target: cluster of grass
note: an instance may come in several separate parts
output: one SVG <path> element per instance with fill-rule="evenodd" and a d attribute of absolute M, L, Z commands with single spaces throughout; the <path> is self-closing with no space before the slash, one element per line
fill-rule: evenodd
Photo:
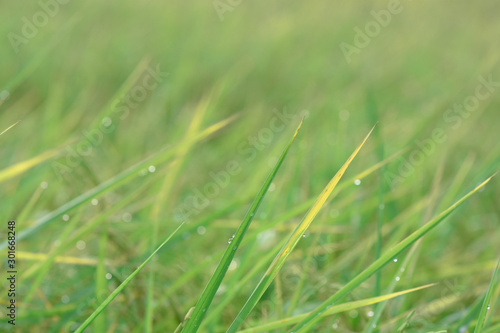
<path fill-rule="evenodd" d="M 403 10 L 348 62 L 339 47 L 341 42 L 354 44 L 357 30 L 374 19 L 370 11 L 387 9 L 388 2 L 355 2 L 333 9 L 322 4 L 293 1 L 272 3 L 228 2 L 222 21 L 212 2 L 122 1 L 58 4 L 46 22 L 26 36 L 26 26 L 48 10 L 39 3 L 1 3 L 1 9 L 0 136 L 2 144 L 0 179 L 2 222 L 0 245 L 6 259 L 7 220 L 16 220 L 18 281 L 16 327 L 2 320 L 0 330 L 19 332 L 358 332 L 500 332 L 498 263 L 500 231 L 498 177 L 492 177 L 500 166 L 499 125 L 498 21 L 494 15 L 495 1 L 445 3 L 401 2 Z M 470 111 L 453 109 L 473 97 L 482 79 L 494 81 Z M 23 43 L 12 46 L 12 33 L 24 38 Z M 7 305 L 7 292 L 1 292 L 0 305 Z"/>

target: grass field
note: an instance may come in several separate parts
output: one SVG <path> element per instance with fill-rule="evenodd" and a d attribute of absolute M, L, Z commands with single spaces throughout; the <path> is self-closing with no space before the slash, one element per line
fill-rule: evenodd
<path fill-rule="evenodd" d="M 0 331 L 5 332 L 310 332 L 500 332 L 500 289 L 496 271 L 500 253 L 500 191 L 498 176 L 483 184 L 499 170 L 500 26 L 496 1 L 369 1 L 341 3 L 286 1 L 267 3 L 236 0 L 204 1 L 85 1 L 44 0 L 32 2 L 1 2 L 0 93 L 0 188 L 2 280 L 0 302 L 3 312 Z"/>

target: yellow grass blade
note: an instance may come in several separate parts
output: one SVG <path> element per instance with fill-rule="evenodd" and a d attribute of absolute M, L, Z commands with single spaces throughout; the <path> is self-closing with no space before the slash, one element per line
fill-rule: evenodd
<path fill-rule="evenodd" d="M 354 310 L 363 307 L 379 303 L 410 293 L 431 287 L 437 284 L 429 284 L 426 285 L 410 289 L 381 296 L 355 301 L 333 306 L 321 314 L 321 317 L 325 317 L 342 312 Z M 269 323 L 256 327 L 240 331 L 237 333 L 254 333 L 270 331 L 297 323 L 306 317 L 307 317 L 308 313 L 295 316 Z"/>
<path fill-rule="evenodd" d="M 351 155 L 340 169 L 331 180 L 319 196 L 314 204 L 294 231 L 273 261 L 263 277 L 231 325 L 227 332 L 234 333 L 240 326 L 267 289 L 284 264 L 291 252 L 300 240 L 326 201 L 353 160 L 367 140 L 375 127 L 374 126 L 361 143 Z"/>
<path fill-rule="evenodd" d="M 56 156 L 60 152 L 60 148 L 56 148 L 44 152 L 32 158 L 1 170 L 0 171 L 0 183 L 5 181 L 18 175 L 23 173 L 39 164 L 40 164 Z"/>
<path fill-rule="evenodd" d="M 13 124 L 0 133 L 0 135 L 2 135 L 11 129 L 15 126 L 21 122 L 19 121 L 17 121 L 17 122 Z"/>

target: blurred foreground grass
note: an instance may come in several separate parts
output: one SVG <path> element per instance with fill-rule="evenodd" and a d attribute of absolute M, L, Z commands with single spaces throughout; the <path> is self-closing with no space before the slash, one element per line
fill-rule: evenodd
<path fill-rule="evenodd" d="M 377 129 L 344 176 L 345 188 L 324 207 L 242 328 L 249 328 L 312 310 L 377 258 L 377 223 L 381 223 L 383 252 L 499 169 L 500 24 L 494 1 L 402 2 L 385 26 L 372 22 L 391 6 L 385 1 L 336 4 L 291 1 L 270 3 L 207 1 L 203 2 L 115 1 L 58 4 L 47 0 L 48 5 L 5 2 L 1 4 L 0 132 L 21 119 L 20 123 L 0 136 L 2 143 L 0 182 L 2 220 L 16 219 L 18 234 L 43 221 L 48 222 L 18 242 L 18 309 L 15 332 L 72 332 L 183 220 L 187 223 L 95 321 L 89 332 L 144 332 L 151 314 L 153 332 L 173 332 L 200 295 L 251 202 L 302 117 L 305 123 L 261 206 L 206 317 L 203 332 L 225 332 L 274 257 L 271 250 L 286 239 L 324 186 L 378 120 Z M 473 312 L 463 331 L 471 333 L 500 251 L 498 179 L 494 179 L 444 223 L 425 237 L 395 287 L 397 291 L 432 283 L 439 285 L 390 300 L 379 320 L 380 332 L 396 332 L 413 310 L 406 332 L 424 332 L 451 329 Z M 377 308 L 371 306 L 326 317 L 316 331 L 364 332 Z M 384 294 L 399 266 L 394 262 L 352 292 L 344 301 L 355 301 Z M 353 177 L 397 153 L 384 167 L 355 182 Z M 492 302 L 486 328 L 500 324 L 499 311 Z M 345 58 L 341 44 L 357 45 L 363 46 Z M 128 177 L 120 180 L 122 172 L 152 156 Z M 98 190 L 78 201 L 70 201 L 94 189 Z M 2 306 L 8 304 L 5 292 L 1 294 Z M 36 157 L 32 165 L 18 164 Z M 2 330 L 13 329 L 2 321 Z M 492 299 L 498 303 L 498 289 Z"/>

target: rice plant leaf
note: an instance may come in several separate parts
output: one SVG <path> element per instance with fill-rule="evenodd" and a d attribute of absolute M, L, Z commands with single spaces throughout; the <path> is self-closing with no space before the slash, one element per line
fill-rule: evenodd
<path fill-rule="evenodd" d="M 130 282 L 143 268 L 154 256 L 171 238 L 183 225 L 182 223 L 146 260 L 130 275 L 112 292 L 82 324 L 74 333 L 80 333 L 84 331 L 93 321 L 112 301 Z"/>
<path fill-rule="evenodd" d="M 306 332 L 315 322 L 321 318 L 320 315 L 323 312 L 329 307 L 333 305 L 371 276 L 384 266 L 400 253 L 414 243 L 428 232 L 434 228 L 448 216 L 458 207 L 476 192 L 484 186 L 494 177 L 492 176 L 486 180 L 460 199 L 447 209 L 403 240 L 389 250 L 362 272 L 354 278 L 336 293 L 325 301 L 313 311 L 303 320 L 295 326 L 292 332 Z"/>
<path fill-rule="evenodd" d="M 477 323 L 474 333 L 482 333 L 488 311 L 490 308 L 490 303 L 496 283 L 498 273 L 500 264 L 500 258 L 499 260 L 493 274 L 488 291 L 487 292 L 480 312 Z"/>
<path fill-rule="evenodd" d="M 426 285 L 402 291 L 380 296 L 370 298 L 346 303 L 330 307 L 330 308 L 321 314 L 321 317 L 327 317 L 339 313 L 353 310 L 370 305 L 376 304 L 407 294 L 437 285 L 435 284 L 429 284 Z M 270 331 L 294 324 L 305 318 L 308 314 L 304 314 L 287 318 L 248 329 L 237 332 L 239 333 L 254 333 Z"/>
<path fill-rule="evenodd" d="M 301 127 L 303 120 L 302 120 L 291 139 L 287 145 L 258 193 L 249 209 L 225 251 L 222 258 L 204 290 L 196 305 L 191 317 L 187 322 L 182 332 L 188 333 L 192 333 L 197 331 L 217 291 L 238 248 L 241 243 L 246 232 L 255 214 L 278 170 L 282 164 L 287 153 L 298 133 Z"/>
<path fill-rule="evenodd" d="M 280 251 L 277 255 L 243 307 L 227 331 L 229 333 L 233 333 L 237 330 L 260 299 L 278 273 L 291 252 L 300 240 L 320 210 L 323 206 L 350 164 L 367 140 L 374 128 L 372 129 L 331 180 L 324 189 L 303 219 L 297 226 Z"/>

